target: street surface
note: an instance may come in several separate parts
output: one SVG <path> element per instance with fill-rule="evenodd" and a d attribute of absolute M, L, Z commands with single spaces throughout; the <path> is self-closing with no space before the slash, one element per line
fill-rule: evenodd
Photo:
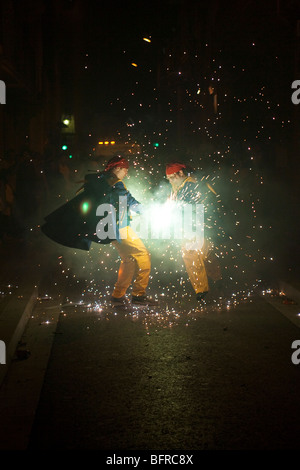
<path fill-rule="evenodd" d="M 284 303 L 276 290 L 264 290 L 259 286 L 246 294 L 242 292 L 229 296 L 229 292 L 219 301 L 213 290 L 206 306 L 198 307 L 188 285 L 179 277 L 180 283 L 168 276 L 151 280 L 151 292 L 158 295 L 159 307 L 137 311 L 119 312 L 109 307 L 112 271 L 101 270 L 102 280 L 77 274 L 84 271 L 84 265 L 80 262 L 72 267 L 65 265 L 62 256 L 48 256 L 38 264 L 40 270 L 39 298 L 24 334 L 16 359 L 12 364 L 5 384 L 0 391 L 1 414 L 2 418 L 1 449 L 131 451 L 247 450 L 300 449 L 300 379 L 300 366 L 292 362 L 292 342 L 300 339 L 298 303 Z"/>
<path fill-rule="evenodd" d="M 299 400 L 300 384 L 300 367 L 291 362 L 291 343 L 300 337 L 299 328 L 258 294 L 231 307 L 214 305 L 198 310 L 186 308 L 181 312 L 163 302 L 161 308 L 136 313 L 117 313 L 105 307 L 67 303 L 62 308 L 55 334 L 53 347 L 29 444 L 29 449 L 42 449 L 189 450 L 206 450 L 287 449 L 300 448 Z"/>

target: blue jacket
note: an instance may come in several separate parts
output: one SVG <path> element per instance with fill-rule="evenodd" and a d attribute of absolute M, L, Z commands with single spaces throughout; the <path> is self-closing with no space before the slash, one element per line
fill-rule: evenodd
<path fill-rule="evenodd" d="M 130 215 L 130 211 L 133 211 L 137 213 L 141 213 L 141 205 L 132 195 L 127 189 L 123 182 L 120 179 L 111 186 L 110 203 L 116 208 L 117 212 L 117 228 L 123 228 L 130 225 L 130 221 L 131 219 Z M 126 211 L 123 206 L 120 209 L 119 205 L 120 197 L 126 197 Z"/>
<path fill-rule="evenodd" d="M 102 203 L 111 204 L 116 210 L 116 226 L 114 227 L 116 238 L 119 242 L 120 239 L 119 234 L 119 229 L 123 228 L 130 225 L 130 212 L 133 211 L 137 213 L 141 213 L 141 204 L 132 195 L 127 189 L 121 179 L 113 182 L 113 180 L 110 174 L 103 173 L 97 174 L 98 173 L 86 175 L 86 182 L 84 186 L 84 192 L 87 197 L 91 197 L 93 201 L 93 212 L 95 213 L 96 208 Z"/>

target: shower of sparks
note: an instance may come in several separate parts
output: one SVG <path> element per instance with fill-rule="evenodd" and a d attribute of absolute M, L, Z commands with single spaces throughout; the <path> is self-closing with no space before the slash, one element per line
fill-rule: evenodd
<path fill-rule="evenodd" d="M 206 183 L 212 190 L 209 199 L 202 201 L 206 205 L 204 235 L 214 240 L 215 253 L 221 265 L 223 280 L 223 292 L 214 296 L 209 304 L 197 305 L 180 253 L 180 239 L 148 239 L 143 241 L 151 254 L 152 266 L 148 292 L 160 301 L 159 307 L 143 312 L 143 320 L 146 328 L 154 324 L 166 327 L 171 327 L 184 319 L 187 326 L 196 318 L 211 309 L 221 313 L 236 307 L 241 302 L 251 302 L 252 295 L 262 282 L 261 272 L 270 268 L 276 259 L 268 242 L 272 228 L 263 210 L 266 199 L 264 174 L 259 165 L 260 154 L 259 145 L 252 146 L 253 137 L 258 143 L 270 141 L 272 132 L 290 125 L 290 121 L 275 119 L 275 113 L 280 114 L 279 103 L 271 103 L 264 86 L 246 98 L 235 93 L 231 96 L 224 94 L 224 107 L 230 100 L 236 107 L 249 105 L 249 113 L 240 113 L 239 132 L 246 131 L 239 138 L 240 146 L 235 146 L 233 136 L 222 128 L 222 104 L 210 101 L 226 74 L 226 69 L 222 64 L 222 50 L 211 61 L 214 68 L 211 72 L 211 77 L 203 77 L 203 81 L 214 83 L 214 86 L 205 87 L 194 81 L 185 72 L 176 68 L 173 51 L 169 50 L 165 54 L 164 73 L 175 93 L 166 93 L 160 104 L 163 109 L 157 124 L 151 128 L 147 123 L 147 113 L 156 108 L 159 98 L 159 91 L 150 66 L 147 72 L 134 62 L 129 62 L 141 75 L 134 76 L 131 93 L 115 97 L 110 104 L 112 110 L 124 114 L 125 125 L 112 131 L 114 146 L 111 155 L 96 158 L 97 143 L 105 142 L 106 136 L 96 135 L 87 166 L 73 169 L 74 182 L 81 180 L 90 169 L 102 169 L 108 158 L 114 154 L 118 145 L 128 148 L 127 155 L 131 166 L 128 177 L 124 182 L 129 191 L 148 209 L 160 211 L 154 216 L 159 228 L 171 216 L 166 207 L 171 188 L 165 177 L 165 161 L 182 159 L 182 153 L 175 148 L 172 139 L 176 134 L 178 113 L 183 111 L 191 117 L 186 130 L 186 139 L 196 142 L 184 155 L 184 161 L 194 169 L 197 182 L 195 203 Z M 110 299 L 117 276 L 120 259 L 113 245 L 92 245 L 90 252 L 68 251 L 57 259 L 63 278 L 82 290 L 81 299 L 67 300 L 64 305 L 70 305 L 105 316 L 108 312 L 119 313 L 110 307 Z M 271 117 L 268 126 L 261 124 L 255 109 L 265 108 Z M 248 123 L 252 114 L 256 127 L 251 138 L 243 123 Z M 198 63 L 199 51 L 193 55 L 185 51 L 185 59 L 191 64 Z M 246 73 L 243 65 L 228 64 L 236 73 Z M 183 91 L 179 110 L 177 92 L 179 86 Z M 134 319 L 141 313 L 129 311 L 127 315 Z M 199 113 L 200 119 L 194 119 L 195 112 Z M 56 197 L 63 202 L 64 197 L 60 194 Z M 91 139 L 94 134 L 92 130 L 88 134 Z M 148 89 L 143 96 L 143 87 Z M 197 142 L 206 143 L 198 146 Z M 167 210 L 163 214 L 162 207 Z"/>

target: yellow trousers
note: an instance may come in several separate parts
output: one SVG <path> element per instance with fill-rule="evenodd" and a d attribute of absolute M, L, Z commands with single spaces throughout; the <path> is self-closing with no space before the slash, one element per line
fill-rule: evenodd
<path fill-rule="evenodd" d="M 188 275 L 193 288 L 196 294 L 209 291 L 209 287 L 208 276 L 214 281 L 220 280 L 222 278 L 220 266 L 211 246 L 204 243 L 204 247 L 200 250 L 196 249 L 190 250 L 183 245 L 181 249 L 182 256 L 186 269 Z"/>
<path fill-rule="evenodd" d="M 118 273 L 118 277 L 112 296 L 118 298 L 123 297 L 134 279 L 132 286 L 132 296 L 138 296 L 145 295 L 145 292 L 148 285 L 151 266 L 151 261 L 149 252 L 130 226 L 119 229 L 121 240 L 120 242 L 116 241 L 112 242 L 121 257 L 121 261 Z"/>

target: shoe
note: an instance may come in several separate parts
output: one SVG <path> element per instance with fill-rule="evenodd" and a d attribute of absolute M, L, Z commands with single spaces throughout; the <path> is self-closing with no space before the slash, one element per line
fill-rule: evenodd
<path fill-rule="evenodd" d="M 154 306 L 158 305 L 158 301 L 155 300 L 150 298 L 145 295 L 141 296 L 132 296 L 132 305 L 137 306 Z"/>
<path fill-rule="evenodd" d="M 128 301 L 125 296 L 119 297 L 121 298 L 117 298 L 113 296 L 112 295 L 111 300 L 110 298 L 113 307 L 117 307 L 119 306 L 124 307 L 128 305 Z"/>
<path fill-rule="evenodd" d="M 208 291 L 204 291 L 206 292 L 200 292 L 196 294 L 196 297 L 197 301 L 202 302 L 204 302 L 205 297 L 208 293 Z"/>

